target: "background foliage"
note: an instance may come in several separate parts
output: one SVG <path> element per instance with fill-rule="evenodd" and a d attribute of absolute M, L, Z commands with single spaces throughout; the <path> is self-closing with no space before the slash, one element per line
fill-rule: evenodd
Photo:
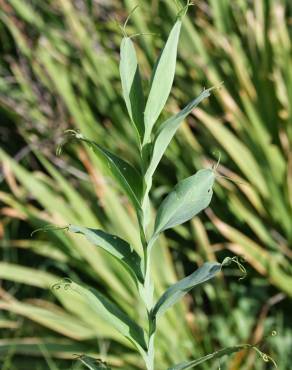
<path fill-rule="evenodd" d="M 133 209 L 107 176 L 100 173 L 97 161 L 86 148 L 73 143 L 66 146 L 60 158 L 54 153 L 66 128 L 80 129 L 84 134 L 133 162 L 138 158 L 122 97 L 118 71 L 119 45 L 122 36 L 117 23 L 122 24 L 137 2 L 130 0 L 56 0 L 42 1 L 0 0 L 1 54 L 0 70 L 1 158 L 1 216 L 0 309 L 0 354 L 2 369 L 67 369 L 80 366 L 74 359 L 80 352 L 95 355 L 122 369 L 138 369 L 143 367 L 130 345 L 102 321 L 93 321 L 89 308 L 60 294 L 53 295 L 49 287 L 63 276 L 98 287 L 136 319 L 143 322 L 143 310 L 136 305 L 135 289 L 125 278 L 123 270 L 114 262 L 83 239 L 58 231 L 30 235 L 31 231 L 48 223 L 62 226 L 69 223 L 99 227 L 122 236 L 136 246 L 138 242 Z M 159 167 L 155 182 L 156 191 L 152 195 L 154 206 L 181 179 L 200 168 L 213 165 L 218 155 L 213 152 L 220 150 L 222 157 L 218 170 L 221 175 L 231 177 L 236 183 L 219 178 L 211 208 L 190 223 L 167 232 L 153 258 L 157 294 L 206 260 L 221 260 L 227 255 L 243 255 L 247 262 L 248 278 L 239 282 L 235 271 L 198 291 L 168 313 L 159 328 L 157 358 L 163 369 L 188 357 L 195 358 L 228 345 L 259 342 L 275 328 L 278 337 L 264 340 L 261 349 L 274 356 L 280 369 L 288 369 L 292 359 L 292 332 L 289 314 L 292 292 L 291 242 L 292 238 L 292 104 L 292 54 L 291 43 L 292 7 L 289 0 L 270 0 L 246 1 L 208 0 L 191 7 L 183 25 L 175 85 L 168 103 L 168 113 L 174 113 L 204 89 L 224 82 L 223 87 L 202 104 L 183 125 Z M 174 1 L 141 1 L 128 26 L 128 34 L 155 33 L 134 38 L 143 75 L 149 77 L 151 66 L 174 21 L 177 9 Z M 223 369 L 263 369 L 269 366 L 251 352 L 242 352 L 220 362 Z M 201 369 L 218 369 L 219 363 L 215 361 Z"/>

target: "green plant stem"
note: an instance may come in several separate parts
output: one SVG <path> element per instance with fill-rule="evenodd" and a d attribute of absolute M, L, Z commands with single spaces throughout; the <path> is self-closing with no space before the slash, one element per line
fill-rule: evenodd
<path fill-rule="evenodd" d="M 146 307 L 148 318 L 148 347 L 147 360 L 146 364 L 147 370 L 154 370 L 154 356 L 155 350 L 154 341 L 155 331 L 153 327 L 152 319 L 150 313 L 153 306 L 153 299 L 154 285 L 152 280 L 151 271 L 151 256 L 152 248 L 155 242 L 156 242 L 157 236 L 153 236 L 149 241 L 146 249 L 144 254 L 145 268 L 145 275 L 144 288 L 146 299 Z"/>
<path fill-rule="evenodd" d="M 146 235 L 144 228 L 144 211 L 141 209 L 139 213 L 137 218 L 138 220 L 139 226 L 140 240 L 142 245 L 143 251 L 147 248 L 147 244 Z"/>
<path fill-rule="evenodd" d="M 143 249 L 143 266 L 144 280 L 144 284 L 142 288 L 143 294 L 143 301 L 147 312 L 148 324 L 148 345 L 147 352 L 145 358 L 144 358 L 147 370 L 154 370 L 154 352 L 155 354 L 154 345 L 154 337 L 155 333 L 153 329 L 153 326 L 150 313 L 153 306 L 153 283 L 151 273 L 151 254 L 152 248 L 158 236 L 152 236 L 148 242 L 146 238 L 146 232 L 144 228 L 144 224 L 145 210 L 142 208 L 141 212 L 138 218 L 139 224 L 140 234 L 140 238 Z"/>

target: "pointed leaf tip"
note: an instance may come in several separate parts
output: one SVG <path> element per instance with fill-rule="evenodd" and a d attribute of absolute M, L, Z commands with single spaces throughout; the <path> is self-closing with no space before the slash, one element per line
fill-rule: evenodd
<path fill-rule="evenodd" d="M 111 369 L 106 363 L 99 359 L 97 359 L 84 355 L 78 357 L 78 360 L 82 362 L 86 367 L 87 368 L 91 370 L 111 370 Z"/>
<path fill-rule="evenodd" d="M 222 265 L 216 262 L 206 262 L 194 272 L 190 275 L 181 280 L 170 287 L 169 287 L 159 299 L 153 309 L 151 313 L 152 318 L 155 323 L 157 318 L 161 316 L 166 310 L 172 306 L 177 302 L 190 290 L 196 286 L 200 285 L 214 277 L 221 269 Z"/>
<path fill-rule="evenodd" d="M 112 177 L 113 177 L 128 196 L 131 201 L 137 212 L 139 212 L 141 208 L 141 200 L 143 188 L 143 181 L 141 176 L 137 170 L 130 164 L 109 151 L 98 144 L 97 143 L 82 136 L 78 139 L 89 145 L 100 160 L 104 166 L 106 171 L 108 171 Z"/>
<path fill-rule="evenodd" d="M 179 18 L 174 25 L 170 33 L 167 41 L 159 57 L 153 70 L 150 92 L 146 104 L 144 116 L 145 124 L 145 132 L 144 143 L 149 142 L 153 126 L 157 120 L 169 96 L 174 79 L 177 55 L 178 42 L 181 28 L 181 21 Z"/>
<path fill-rule="evenodd" d="M 145 106 L 144 98 L 140 73 L 135 49 L 134 45 L 132 41 L 129 37 L 124 37 L 122 40 L 120 50 L 120 68 L 119 66 L 123 93 L 123 95 L 129 115 L 134 126 L 138 134 L 140 142 L 143 140 L 144 132 L 144 116 L 143 114 Z"/>

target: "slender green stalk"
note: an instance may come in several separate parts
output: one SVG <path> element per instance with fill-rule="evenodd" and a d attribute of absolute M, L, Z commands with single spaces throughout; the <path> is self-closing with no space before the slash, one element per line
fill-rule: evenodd
<path fill-rule="evenodd" d="M 147 346 L 147 352 L 144 360 L 146 365 L 147 370 L 154 370 L 154 337 L 151 336 L 152 332 L 151 310 L 153 307 L 153 284 L 151 272 L 151 253 L 152 247 L 156 240 L 152 238 L 147 242 L 146 235 L 146 231 L 144 227 L 145 212 L 142 208 L 142 216 L 139 222 L 140 234 L 141 242 L 143 249 L 143 269 L 144 277 L 143 294 L 142 296 L 146 312 L 147 312 L 148 325 Z"/>

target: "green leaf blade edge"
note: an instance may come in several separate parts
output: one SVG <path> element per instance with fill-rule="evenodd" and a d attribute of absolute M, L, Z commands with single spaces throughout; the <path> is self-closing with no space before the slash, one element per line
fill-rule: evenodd
<path fill-rule="evenodd" d="M 196 286 L 200 285 L 205 282 L 213 278 L 217 273 L 221 271 L 222 264 L 215 262 L 206 262 L 194 272 L 190 275 L 169 287 L 158 300 L 151 312 L 151 315 L 154 321 L 164 314 L 166 310 L 172 306 L 182 298 L 186 294 L 192 289 Z"/>
<path fill-rule="evenodd" d="M 143 275 L 141 268 L 141 258 L 133 248 L 124 240 L 114 235 L 110 234 L 98 229 L 89 228 L 81 226 L 73 225 L 69 225 L 68 231 L 84 235 L 86 239 L 96 246 L 101 248 L 110 254 L 120 262 L 126 269 L 132 277 L 138 286 L 138 281 L 143 284 L 144 280 Z"/>
<path fill-rule="evenodd" d="M 215 180 L 215 172 L 211 169 L 201 169 L 194 175 L 180 181 L 161 203 L 158 210 L 155 222 L 154 235 L 158 234 L 165 230 L 183 223 L 191 219 L 210 204 L 213 193 L 213 187 Z"/>
<path fill-rule="evenodd" d="M 119 66 L 123 95 L 129 115 L 134 126 L 138 134 L 140 142 L 142 142 L 144 135 L 145 128 L 144 127 L 144 117 L 143 113 L 145 108 L 145 104 L 141 78 L 135 49 L 134 45 L 132 41 L 129 37 L 123 37 L 120 48 L 120 66 Z"/>
<path fill-rule="evenodd" d="M 145 130 L 144 143 L 147 143 L 150 139 L 151 132 L 153 127 L 166 103 L 170 93 L 174 78 L 177 55 L 178 42 L 182 23 L 179 18 L 174 25 L 170 33 L 167 41 L 153 70 L 151 86 L 145 109 L 144 117 L 145 125 Z"/>
<path fill-rule="evenodd" d="M 239 344 L 241 345 L 237 345 L 230 347 L 225 348 L 212 353 L 195 360 L 189 361 L 185 361 L 171 367 L 167 369 L 170 370 L 184 370 L 191 369 L 200 365 L 203 363 L 212 359 L 220 358 L 226 355 L 229 355 L 234 353 L 239 352 L 245 349 L 253 349 L 257 352 L 263 357 L 264 354 L 261 352 L 254 346 L 250 344 Z M 268 356 L 268 360 L 272 362 L 275 367 L 277 368 L 277 366 L 273 359 Z M 263 361 L 267 362 L 266 360 Z"/>
<path fill-rule="evenodd" d="M 94 289 L 90 288 L 86 288 L 68 279 L 65 279 L 58 283 L 54 284 L 53 289 L 59 289 L 63 288 L 62 294 L 78 294 L 83 301 L 85 305 L 97 315 L 103 319 L 109 324 L 113 326 L 116 330 L 131 342 L 138 350 L 142 355 L 147 349 L 144 332 L 142 328 L 137 324 L 123 311 L 113 302 Z"/>
<path fill-rule="evenodd" d="M 158 131 L 153 145 L 153 149 L 149 166 L 145 175 L 145 180 L 148 187 L 151 187 L 151 179 L 165 151 L 176 132 L 182 122 L 202 100 L 210 96 L 210 91 L 214 88 L 210 88 L 205 90 L 195 99 L 191 101 L 179 112 L 175 115 L 169 118 L 164 122 L 161 125 Z"/>
<path fill-rule="evenodd" d="M 112 177 L 115 178 L 118 183 L 128 196 L 137 212 L 139 213 L 141 209 L 141 201 L 143 190 L 143 181 L 141 176 L 135 168 L 130 164 L 109 151 L 105 149 L 93 141 L 85 138 L 81 135 L 76 137 L 84 142 L 89 145 L 104 165 L 106 170 L 109 171 Z"/>

